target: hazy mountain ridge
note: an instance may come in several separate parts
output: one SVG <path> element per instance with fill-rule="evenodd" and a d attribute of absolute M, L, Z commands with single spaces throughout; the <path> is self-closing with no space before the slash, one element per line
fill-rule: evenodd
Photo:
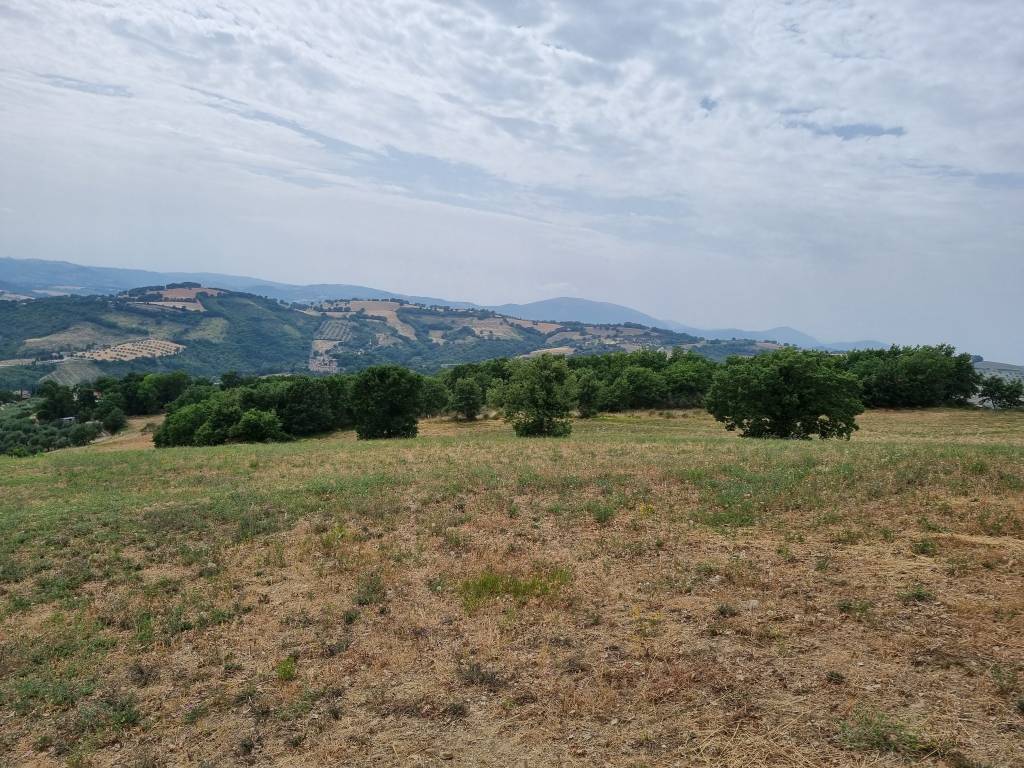
<path fill-rule="evenodd" d="M 638 310 L 609 302 L 570 297 L 560 297 L 527 303 L 484 306 L 470 302 L 404 294 L 365 286 L 346 284 L 328 284 L 295 285 L 249 277 L 211 273 L 162 272 L 106 267 L 91 267 L 64 262 L 29 259 L 0 258 L 0 290 L 22 295 L 44 296 L 65 293 L 84 295 L 106 295 L 145 285 L 162 285 L 179 282 L 194 282 L 296 303 L 310 303 L 346 299 L 396 299 L 419 304 L 467 309 L 485 308 L 503 314 L 528 320 L 604 324 L 635 323 L 710 339 L 746 339 L 841 351 L 856 348 L 889 346 L 884 343 L 871 340 L 852 342 L 823 342 L 798 330 L 786 326 L 757 331 L 735 328 L 705 329 L 655 317 Z"/>

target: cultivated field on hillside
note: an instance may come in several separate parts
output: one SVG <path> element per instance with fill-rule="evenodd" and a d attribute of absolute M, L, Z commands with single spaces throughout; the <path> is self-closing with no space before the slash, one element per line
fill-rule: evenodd
<path fill-rule="evenodd" d="M 76 357 L 100 361 L 128 361 L 143 358 L 152 358 L 176 355 L 186 348 L 182 345 L 160 339 L 143 339 L 113 346 L 76 353 Z"/>
<path fill-rule="evenodd" d="M 288 444 L 164 450 L 142 449 L 141 422 L 121 441 L 0 464 L 0 765 L 670 766 L 1018 766 L 1024 764 L 1024 413 L 945 411 L 867 413 L 850 443 L 742 441 L 699 412 L 609 416 L 578 423 L 567 440 L 518 440 L 502 422 L 424 422 L 416 440 L 357 443 L 350 434 Z"/>

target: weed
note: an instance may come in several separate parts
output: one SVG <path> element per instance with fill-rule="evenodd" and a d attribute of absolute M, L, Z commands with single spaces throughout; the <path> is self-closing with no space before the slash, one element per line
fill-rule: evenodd
<path fill-rule="evenodd" d="M 701 562 L 694 565 L 692 581 L 695 584 L 704 583 L 720 573 L 720 569 L 716 564 L 709 562 Z"/>
<path fill-rule="evenodd" d="M 592 518 L 598 525 L 603 526 L 609 525 L 615 517 L 616 511 L 616 504 L 605 500 L 591 500 L 586 505 L 587 510 Z"/>
<path fill-rule="evenodd" d="M 989 536 L 1002 536 L 1021 532 L 1024 528 L 1024 523 L 1018 518 L 1005 513 L 999 513 L 986 509 L 978 512 L 977 524 L 982 533 Z"/>
<path fill-rule="evenodd" d="M 506 596 L 523 603 L 532 598 L 542 598 L 557 594 L 570 579 L 570 573 L 564 569 L 553 569 L 524 578 L 488 570 L 476 577 L 462 582 L 459 589 L 466 611 L 472 611 L 486 601 Z"/>
<path fill-rule="evenodd" d="M 718 617 L 725 618 L 730 618 L 739 615 L 739 610 L 733 606 L 727 603 L 719 604 L 715 612 Z"/>
<path fill-rule="evenodd" d="M 281 569 L 286 567 L 287 563 L 282 542 L 278 541 L 273 541 L 266 555 L 265 561 L 266 567 Z"/>
<path fill-rule="evenodd" d="M 322 554 L 327 557 L 337 557 L 348 537 L 348 532 L 343 523 L 338 523 L 329 530 L 321 534 L 318 539 L 319 548 Z"/>
<path fill-rule="evenodd" d="M 788 545 L 780 545 L 776 550 L 776 554 L 781 558 L 783 562 L 791 564 L 797 562 L 797 558 L 796 556 Z"/>
<path fill-rule="evenodd" d="M 833 543 L 840 545 L 853 545 L 861 542 L 864 538 L 863 532 L 848 528 L 844 528 L 839 533 L 835 534 L 832 538 Z"/>
<path fill-rule="evenodd" d="M 449 529 L 444 531 L 441 537 L 447 549 L 457 552 L 464 550 L 468 547 L 470 540 L 467 535 L 456 530 Z"/>
<path fill-rule="evenodd" d="M 210 708 L 208 703 L 200 703 L 189 708 L 184 715 L 184 722 L 188 725 L 194 725 L 209 714 Z"/>
<path fill-rule="evenodd" d="M 140 722 L 141 716 L 134 696 L 116 691 L 111 691 L 101 696 L 97 700 L 85 703 L 78 708 L 71 729 L 72 733 L 80 737 L 107 732 L 118 734 Z"/>
<path fill-rule="evenodd" d="M 996 664 L 991 667 L 990 672 L 996 687 L 997 692 L 1002 696 L 1009 697 L 1017 691 L 1018 685 L 1018 675 L 1016 669 L 1009 669 L 999 664 Z"/>
<path fill-rule="evenodd" d="M 49 733 L 44 733 L 37 737 L 33 742 L 33 748 L 38 752 L 45 752 L 54 747 L 55 740 L 53 735 Z"/>
<path fill-rule="evenodd" d="M 476 661 L 457 667 L 457 678 L 465 685 L 484 687 L 493 692 L 507 686 L 507 681 L 497 671 L 486 668 Z"/>
<path fill-rule="evenodd" d="M 128 677 L 131 683 L 138 687 L 143 688 L 150 685 L 159 679 L 159 671 L 156 666 L 144 664 L 138 661 L 134 661 L 129 665 L 128 672 Z"/>
<path fill-rule="evenodd" d="M 907 727 L 882 712 L 870 711 L 862 711 L 855 714 L 852 720 L 845 721 L 840 728 L 840 741 L 849 749 L 893 752 L 908 756 L 916 756 L 929 750 L 926 741 Z"/>
<path fill-rule="evenodd" d="M 934 540 L 925 538 L 917 541 L 911 545 L 911 549 L 914 554 L 931 557 L 937 555 L 938 551 L 938 546 Z"/>
<path fill-rule="evenodd" d="M 295 679 L 297 675 L 298 659 L 296 655 L 292 654 L 278 662 L 275 668 L 275 675 L 278 680 L 284 682 L 291 681 Z"/>
<path fill-rule="evenodd" d="M 331 643 L 327 644 L 324 648 L 324 655 L 327 657 L 332 657 L 340 655 L 346 652 L 349 648 L 351 644 L 351 639 L 347 636 L 345 636 Z"/>
<path fill-rule="evenodd" d="M 905 604 L 933 602 L 936 598 L 935 594 L 927 589 L 922 583 L 915 583 L 905 592 L 900 595 L 901 601 Z"/>
<path fill-rule="evenodd" d="M 364 574 L 359 577 L 356 584 L 355 603 L 360 606 L 365 606 L 384 603 L 386 592 L 384 582 L 381 574 L 375 571 L 370 573 Z"/>
<path fill-rule="evenodd" d="M 871 601 L 863 599 L 847 599 L 840 600 L 837 606 L 839 611 L 845 615 L 849 615 L 858 621 L 868 621 L 872 616 L 874 605 Z"/>

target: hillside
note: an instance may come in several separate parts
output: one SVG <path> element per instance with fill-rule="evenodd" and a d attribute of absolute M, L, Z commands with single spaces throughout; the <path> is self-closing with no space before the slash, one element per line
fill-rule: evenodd
<path fill-rule="evenodd" d="M 571 438 L 554 441 L 516 439 L 502 422 L 426 421 L 417 440 L 356 442 L 348 433 L 284 444 L 153 450 L 139 429 L 95 446 L 0 463 L 0 764 L 44 767 L 231 766 L 702 766 L 707 768 L 841 766 L 1006 767 L 1023 765 L 1024 617 L 1024 414 L 960 410 L 866 413 L 853 441 L 742 441 L 701 413 L 605 417 L 577 423 Z"/>
<path fill-rule="evenodd" d="M 1011 380 L 1015 379 L 1024 380 L 1024 366 L 985 360 L 975 362 L 975 368 L 984 375 L 996 375 Z"/>
<path fill-rule="evenodd" d="M 745 339 L 835 350 L 886 347 L 882 342 L 868 340 L 855 342 L 823 342 L 794 328 L 780 327 L 759 331 L 730 328 L 705 329 L 655 317 L 632 308 L 612 303 L 573 297 L 562 297 L 526 303 L 483 306 L 469 302 L 404 294 L 360 285 L 342 284 L 293 285 L 250 277 L 209 273 L 166 273 L 140 270 L 86 266 L 45 260 L 0 258 L 0 297 L 41 297 L 66 294 L 77 295 L 104 295 L 118 293 L 140 285 L 162 285 L 171 283 L 194 282 L 294 303 L 315 303 L 334 300 L 357 299 L 385 300 L 396 299 L 404 302 L 461 309 L 488 309 L 502 314 L 527 320 L 600 324 L 635 324 L 665 329 L 703 338 L 720 340 Z"/>
<path fill-rule="evenodd" d="M 54 297 L 29 301 L 0 303 L 0 384 L 30 377 L 37 380 L 49 375 L 71 384 L 67 371 L 81 369 L 81 361 L 90 361 L 89 371 L 118 376 L 130 370 L 185 370 L 198 375 L 213 375 L 229 369 L 258 373 L 304 370 L 309 344 L 318 321 L 277 302 L 256 296 L 210 291 L 197 300 L 144 301 L 145 296 L 78 297 L 74 296 Z"/>
<path fill-rule="evenodd" d="M 355 371 L 377 363 L 398 363 L 429 373 L 449 365 L 504 356 L 514 357 L 548 351 L 563 354 L 581 354 L 645 348 L 689 348 L 719 360 L 732 353 L 753 354 L 772 345 L 754 342 L 707 341 L 685 334 L 631 324 L 598 325 L 573 322 L 543 322 L 507 317 L 485 309 L 464 309 L 375 300 L 332 301 L 309 305 L 291 305 L 259 296 L 185 283 L 136 289 L 105 297 L 61 296 L 0 303 L 0 387 L 23 387 L 48 376 L 67 384 L 104 374 L 121 375 L 129 370 L 148 371 L 184 370 L 195 375 L 216 375 L 227 370 L 256 374 L 304 371 L 320 373 Z"/>

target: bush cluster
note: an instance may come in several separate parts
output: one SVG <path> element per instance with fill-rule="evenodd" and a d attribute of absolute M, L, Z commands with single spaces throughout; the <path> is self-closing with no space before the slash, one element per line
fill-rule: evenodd
<path fill-rule="evenodd" d="M 456 365 L 435 376 L 424 376 L 397 365 L 375 365 L 357 374 L 255 378 L 225 372 L 217 382 L 178 372 L 107 378 L 73 388 L 46 381 L 31 401 L 0 406 L 0 451 L 21 454 L 88 442 L 104 431 L 114 433 L 124 426 L 127 415 L 168 414 L 154 436 L 157 447 L 214 445 L 230 442 L 281 441 L 353 427 L 360 439 L 414 437 L 419 418 L 446 414 L 473 421 L 489 408 L 503 415 L 519 436 L 560 436 L 570 433 L 572 415 L 587 419 L 603 412 L 703 406 L 728 428 L 749 437 L 804 438 L 849 438 L 864 407 L 923 407 L 966 404 L 974 396 L 996 409 L 1024 406 L 1024 384 L 977 375 L 970 357 L 944 345 L 931 347 L 898 347 L 838 355 L 787 348 L 752 357 L 730 357 L 723 365 L 681 348 L 669 353 L 653 350 L 562 358 L 544 354 L 531 359 L 501 359 Z M 1 393 L 4 401 L 14 400 L 13 394 Z"/>
<path fill-rule="evenodd" d="M 52 381 L 44 381 L 31 399 L 21 402 L 12 396 L 0 398 L 0 404 L 7 403 L 0 412 L 0 454 L 23 456 L 69 447 L 88 444 L 104 433 L 113 434 L 125 427 L 127 419 L 120 400 L 103 397 L 94 384 L 83 384 L 72 388 Z"/>
<path fill-rule="evenodd" d="M 0 455 L 19 456 L 27 456 L 57 449 L 84 445 L 92 441 L 103 432 L 102 424 L 95 421 L 74 422 L 67 424 L 57 421 L 41 421 L 36 418 L 34 412 L 41 402 L 37 398 L 28 401 L 7 405 L 0 410 Z"/>
<path fill-rule="evenodd" d="M 862 400 L 866 406 L 881 408 L 914 408 L 964 404 L 977 393 L 980 377 L 969 354 L 957 354 L 955 348 L 947 345 L 908 347 L 894 346 L 886 350 L 865 350 L 853 351 L 839 357 L 842 367 L 856 378 L 862 385 Z"/>

